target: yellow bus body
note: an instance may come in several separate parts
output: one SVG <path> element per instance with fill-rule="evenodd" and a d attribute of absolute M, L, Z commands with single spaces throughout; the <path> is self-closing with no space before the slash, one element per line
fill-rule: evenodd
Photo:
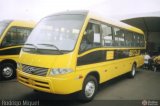
<path fill-rule="evenodd" d="M 112 51 L 108 55 L 108 57 L 112 58 L 112 53 L 116 50 L 126 50 L 130 49 L 131 51 L 137 49 L 142 50 L 140 49 L 145 49 L 145 47 L 141 48 L 142 47 L 136 48 L 123 48 L 117 47 L 111 48 L 113 47 L 105 48 L 96 48 L 92 49 L 80 54 L 78 54 L 79 49 L 80 45 L 83 35 L 84 32 L 90 19 L 99 20 L 106 23 L 129 30 L 135 32 L 139 33 L 144 35 L 143 31 L 137 28 L 118 22 L 119 23 L 112 21 L 103 19 L 92 15 L 93 14 L 88 14 L 85 20 L 79 35 L 77 42 L 73 51 L 69 53 L 60 55 L 49 55 L 33 54 L 22 51 L 21 50 L 21 54 L 19 58 L 20 68 L 17 69 L 18 73 L 18 81 L 23 84 L 31 88 L 42 91 L 50 93 L 59 94 L 69 94 L 82 90 L 83 84 L 83 83 L 85 79 L 89 73 L 94 72 L 98 73 L 98 83 L 100 84 L 109 80 L 116 77 L 126 73 L 130 71 L 133 63 L 136 63 L 137 67 L 143 65 L 143 55 L 139 55 L 121 59 L 102 62 L 97 63 L 78 66 L 77 64 L 78 58 L 79 58 L 92 52 L 99 50 L 99 51 L 103 50 L 107 50 Z M 45 76 L 39 76 L 23 72 L 22 69 L 23 64 L 27 65 L 32 66 L 47 68 L 48 70 L 47 75 Z M 50 71 L 53 68 L 69 68 L 73 70 L 75 70 L 74 71 L 70 73 L 57 75 L 53 76 L 49 75 Z"/>
<path fill-rule="evenodd" d="M 33 29 L 35 25 L 35 22 L 29 21 L 12 20 L 11 20 L 6 20 L 8 21 L 8 25 L 6 27 L 3 31 L 1 35 L 0 36 L 0 45 L 1 43 L 0 50 L 0 68 L 2 64 L 3 64 L 3 65 L 7 63 L 8 65 L 8 63 L 13 65 L 13 67 L 17 68 L 15 67 L 17 67 L 16 62 L 18 61 L 19 55 L 22 45 L 22 44 L 13 45 L 9 46 L 6 46 L 2 47 L 2 43 L 4 40 L 9 30 L 14 27 L 18 28 L 22 28 Z M 1 72 L 2 72 L 1 68 L 0 71 Z M 1 75 L 0 78 L 1 80 Z"/>

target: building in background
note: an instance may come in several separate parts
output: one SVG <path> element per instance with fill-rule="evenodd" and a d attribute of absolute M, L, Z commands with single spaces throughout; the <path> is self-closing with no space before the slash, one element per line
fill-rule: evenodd
<path fill-rule="evenodd" d="M 141 29 L 145 32 L 147 43 L 147 50 L 150 54 L 151 55 L 155 55 L 160 54 L 160 11 L 158 12 L 153 12 L 145 13 L 141 14 L 129 15 L 124 19 L 121 20 L 126 23 L 137 27 Z"/>

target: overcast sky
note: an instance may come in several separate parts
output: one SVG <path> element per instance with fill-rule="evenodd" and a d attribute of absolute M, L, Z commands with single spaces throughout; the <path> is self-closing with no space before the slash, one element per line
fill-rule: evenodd
<path fill-rule="evenodd" d="M 0 0 L 0 20 L 9 19 L 31 20 L 37 21 L 46 16 L 57 12 L 69 10 L 90 10 L 103 16 L 106 17 L 117 19 L 125 18 L 125 17 L 137 14 L 149 13 L 151 12 L 156 13 L 160 13 L 160 0 Z"/>

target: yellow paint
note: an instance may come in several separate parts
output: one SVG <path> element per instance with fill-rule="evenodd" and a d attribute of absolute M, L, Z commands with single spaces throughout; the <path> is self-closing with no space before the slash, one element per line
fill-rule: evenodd
<path fill-rule="evenodd" d="M 140 55 L 140 50 L 130 50 L 129 55 L 129 56 L 133 56 Z"/>

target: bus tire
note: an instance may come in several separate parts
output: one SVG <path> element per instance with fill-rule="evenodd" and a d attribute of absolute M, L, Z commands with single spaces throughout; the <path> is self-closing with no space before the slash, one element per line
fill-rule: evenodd
<path fill-rule="evenodd" d="M 132 68 L 128 75 L 130 79 L 131 78 L 134 78 L 136 74 L 136 64 L 134 64 L 133 63 Z"/>
<path fill-rule="evenodd" d="M 78 99 L 83 102 L 87 102 L 91 101 L 94 97 L 96 93 L 98 88 L 98 84 L 97 80 L 94 76 L 91 75 L 87 76 L 83 83 L 83 85 L 82 92 L 81 90 L 78 96 L 80 97 Z"/>
<path fill-rule="evenodd" d="M 13 64 L 9 63 L 2 63 L 2 65 L 0 67 L 0 75 L 1 79 L 5 80 L 12 79 L 16 77 L 16 69 Z"/>

